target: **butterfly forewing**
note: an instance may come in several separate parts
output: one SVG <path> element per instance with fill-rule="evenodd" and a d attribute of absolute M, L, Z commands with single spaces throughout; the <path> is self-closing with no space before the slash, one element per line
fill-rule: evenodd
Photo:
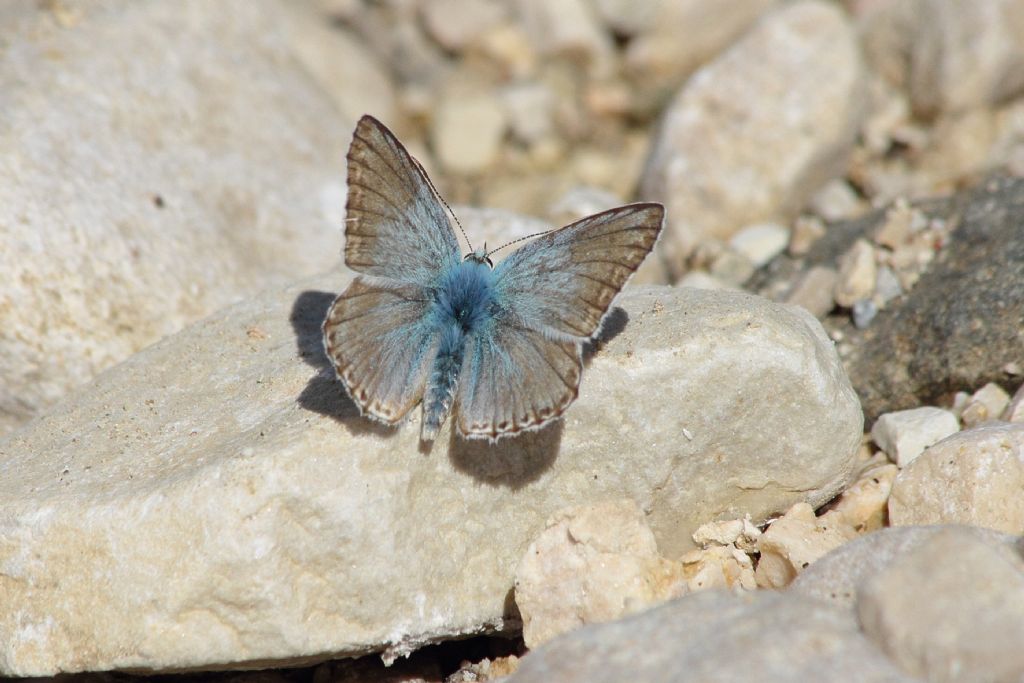
<path fill-rule="evenodd" d="M 378 277 L 428 286 L 443 269 L 460 261 L 460 251 L 457 240 L 442 206 L 434 194 L 422 168 L 388 129 L 372 116 L 363 116 L 357 124 L 348 154 L 348 200 L 346 208 L 345 264 L 355 271 Z"/>
<path fill-rule="evenodd" d="M 540 332 L 517 326 L 513 321 L 500 320 L 469 339 L 464 358 L 456 400 L 458 414 L 457 427 L 464 436 L 488 438 L 494 440 L 503 435 L 536 428 L 559 416 L 577 395 L 582 365 L 576 342 L 550 339 Z"/>
<path fill-rule="evenodd" d="M 426 322 L 424 314 L 427 306 L 423 290 L 415 285 L 383 289 L 358 277 L 333 303 L 324 322 L 324 338 L 327 354 L 351 396 L 362 412 L 389 424 L 396 424 L 421 400 L 437 346 L 438 332 Z"/>
<path fill-rule="evenodd" d="M 589 338 L 595 332 L 617 293 L 651 250 L 661 230 L 664 210 L 660 204 L 639 203 L 608 210 L 580 220 L 556 231 L 544 235 L 517 250 L 496 267 L 496 288 L 504 303 L 518 315 L 526 326 L 538 330 L 551 330 L 577 338 Z"/>

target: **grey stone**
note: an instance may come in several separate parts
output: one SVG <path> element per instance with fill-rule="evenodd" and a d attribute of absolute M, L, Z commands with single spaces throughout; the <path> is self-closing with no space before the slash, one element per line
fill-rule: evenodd
<path fill-rule="evenodd" d="M 866 580 L 859 589 L 857 611 L 865 633 L 909 674 L 938 682 L 1021 681 L 1024 672 L 1024 558 L 1005 546 L 988 544 L 964 529 L 951 528 L 938 531 L 911 552 L 895 559 L 891 565 Z"/>
<path fill-rule="evenodd" d="M 649 611 L 616 622 L 588 626 L 560 637 L 526 656 L 508 683 L 593 683 L 703 681 L 722 683 L 817 681 L 909 682 L 916 680 L 901 673 L 880 651 L 861 634 L 855 622 L 830 604 L 804 597 L 764 591 L 740 596 L 718 591 L 706 591 L 686 596 Z"/>
<path fill-rule="evenodd" d="M 851 618 L 855 618 L 856 601 L 859 588 L 867 580 L 885 570 L 900 558 L 906 556 L 924 545 L 935 535 L 946 529 L 956 528 L 988 544 L 1003 546 L 1011 550 L 1021 545 L 1018 537 L 978 527 L 949 525 L 888 527 L 861 537 L 839 547 L 812 564 L 791 583 L 788 592 L 830 602 L 847 610 Z"/>

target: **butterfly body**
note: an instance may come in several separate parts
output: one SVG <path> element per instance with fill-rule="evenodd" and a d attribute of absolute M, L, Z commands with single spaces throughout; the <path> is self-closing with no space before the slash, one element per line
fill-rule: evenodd
<path fill-rule="evenodd" d="M 664 211 L 660 204 L 638 203 L 604 211 L 538 237 L 493 266 L 485 249 L 472 251 L 464 258 L 442 203 L 423 170 L 388 129 L 373 117 L 365 116 L 358 122 L 349 151 L 345 264 L 360 274 L 333 303 L 323 324 L 325 350 L 339 378 L 362 414 L 394 426 L 403 420 L 417 403 L 422 403 L 421 438 L 431 441 L 450 414 L 462 437 L 496 439 L 539 428 L 561 415 L 577 396 L 582 369 L 581 345 L 598 330 L 616 294 L 650 251 L 660 233 Z"/>
<path fill-rule="evenodd" d="M 464 358 L 467 343 L 474 335 L 485 334 L 488 324 L 501 312 L 495 299 L 493 267 L 481 252 L 473 252 L 457 265 L 446 271 L 433 295 L 434 300 L 429 313 L 430 324 L 438 330 L 438 347 L 423 401 L 423 419 L 421 433 L 425 440 L 433 439 L 449 411 Z"/>

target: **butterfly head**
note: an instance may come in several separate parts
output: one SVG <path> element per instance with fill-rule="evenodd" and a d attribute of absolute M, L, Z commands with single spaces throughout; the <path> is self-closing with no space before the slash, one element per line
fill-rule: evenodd
<path fill-rule="evenodd" d="M 476 250 L 468 254 L 464 257 L 464 261 L 473 261 L 482 264 L 486 264 L 488 267 L 493 268 L 493 263 L 489 257 L 488 254 L 485 243 L 482 248 Z"/>

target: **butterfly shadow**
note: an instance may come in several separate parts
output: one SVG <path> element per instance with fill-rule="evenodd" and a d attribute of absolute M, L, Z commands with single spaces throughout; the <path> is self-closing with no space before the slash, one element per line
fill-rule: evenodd
<path fill-rule="evenodd" d="M 297 400 L 301 407 L 336 420 L 354 435 L 369 434 L 386 437 L 396 434 L 395 428 L 361 417 L 359 409 L 349 396 L 342 382 L 337 377 L 323 347 L 321 324 L 337 294 L 322 291 L 306 290 L 295 299 L 289 318 L 296 336 L 297 351 L 300 358 L 318 371 L 309 381 Z"/>

